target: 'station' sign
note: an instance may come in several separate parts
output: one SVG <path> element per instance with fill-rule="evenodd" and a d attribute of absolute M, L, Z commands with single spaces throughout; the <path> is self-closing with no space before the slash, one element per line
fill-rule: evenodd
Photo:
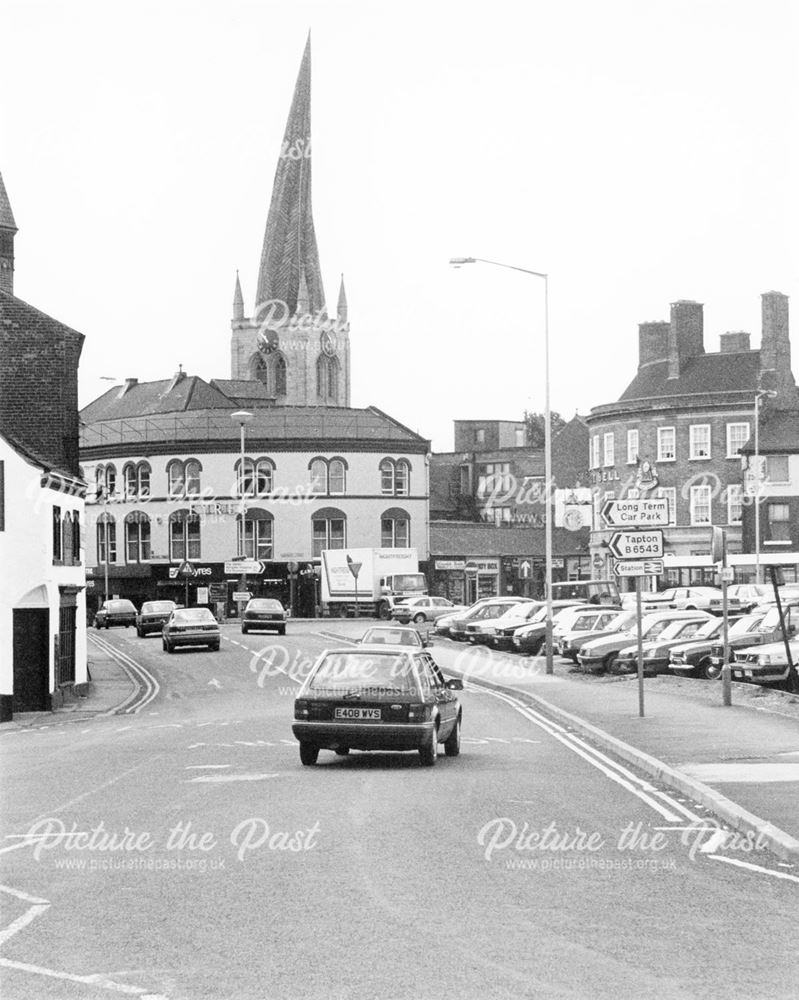
<path fill-rule="evenodd" d="M 664 565 L 662 560 L 656 559 L 651 560 L 617 560 L 614 564 L 614 573 L 620 577 L 640 577 L 652 575 L 661 575 L 664 571 Z"/>
<path fill-rule="evenodd" d="M 634 499 L 609 499 L 604 502 L 600 509 L 601 516 L 608 527 L 646 527 L 667 526 L 669 522 L 668 500 L 664 498 L 636 498 Z"/>
<path fill-rule="evenodd" d="M 657 528 L 652 530 L 635 530 L 614 532 L 609 541 L 609 549 L 611 554 L 618 559 L 623 560 L 653 558 L 663 558 L 663 532 Z"/>

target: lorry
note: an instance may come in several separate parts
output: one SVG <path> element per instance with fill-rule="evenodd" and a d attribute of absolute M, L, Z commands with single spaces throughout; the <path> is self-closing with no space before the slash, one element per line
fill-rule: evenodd
<path fill-rule="evenodd" d="M 419 571 L 417 550 L 413 548 L 359 548 L 355 549 L 326 549 L 321 551 L 321 592 L 322 614 L 331 617 L 370 615 L 383 619 L 389 619 L 395 605 L 400 599 L 428 594 L 426 576 Z"/>

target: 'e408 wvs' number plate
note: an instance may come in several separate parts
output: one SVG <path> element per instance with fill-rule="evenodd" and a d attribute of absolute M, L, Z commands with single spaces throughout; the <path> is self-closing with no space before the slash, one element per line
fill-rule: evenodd
<path fill-rule="evenodd" d="M 375 708 L 340 707 L 335 709 L 334 717 L 338 719 L 363 720 L 381 720 L 381 709 Z"/>

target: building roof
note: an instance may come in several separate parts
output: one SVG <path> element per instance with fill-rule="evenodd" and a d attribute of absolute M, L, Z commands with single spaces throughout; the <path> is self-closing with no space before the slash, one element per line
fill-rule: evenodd
<path fill-rule="evenodd" d="M 210 409 L 231 410 L 232 399 L 199 377 L 180 373 L 171 379 L 115 386 L 83 409 L 80 414 L 83 424 L 90 424 L 100 421 L 139 417 L 167 413 L 171 414 Z"/>
<path fill-rule="evenodd" d="M 799 453 L 799 411 L 767 411 L 761 418 L 758 447 L 760 453 L 778 453 L 782 454 L 791 453 Z M 753 435 L 740 451 L 749 454 L 754 453 L 754 436 Z"/>
<path fill-rule="evenodd" d="M 286 303 L 290 315 L 296 314 L 299 304 L 301 312 L 315 314 L 324 308 L 325 301 L 311 206 L 311 54 L 309 33 L 296 84 L 274 180 L 272 196 L 266 226 L 258 279 L 256 305 L 275 300 Z"/>
<path fill-rule="evenodd" d="M 241 406 L 254 405 L 268 405 L 273 398 L 264 383 L 256 379 L 212 379 L 210 385 L 221 392 L 229 399 Z"/>
<path fill-rule="evenodd" d="M 684 358 L 680 375 L 672 380 L 668 378 L 669 362 L 665 360 L 643 365 L 618 401 L 689 395 L 704 395 L 715 392 L 744 392 L 750 396 L 758 387 L 758 376 L 760 368 L 760 350 L 743 352 L 708 353 Z"/>
<path fill-rule="evenodd" d="M 17 227 L 14 218 L 9 199 L 5 187 L 1 172 L 0 174 L 0 227 L 17 231 Z"/>
<path fill-rule="evenodd" d="M 430 556 L 483 556 L 487 557 L 510 556 L 545 556 L 545 529 L 532 529 L 528 526 L 522 527 L 497 527 L 493 525 L 468 522 L 444 521 L 430 521 Z M 561 528 L 553 528 L 553 553 L 558 556 L 587 553 L 589 533 L 586 529 L 574 532 Z"/>

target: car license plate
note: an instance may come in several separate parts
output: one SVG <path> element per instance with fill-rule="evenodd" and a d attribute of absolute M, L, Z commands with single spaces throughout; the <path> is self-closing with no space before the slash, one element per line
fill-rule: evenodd
<path fill-rule="evenodd" d="M 748 669 L 744 669 L 746 670 L 743 670 L 743 675 L 746 677 L 750 677 L 750 679 L 753 675 L 753 671 Z"/>
<path fill-rule="evenodd" d="M 358 708 L 340 707 L 335 709 L 334 718 L 338 719 L 359 720 L 381 720 L 381 709 L 377 708 Z"/>

